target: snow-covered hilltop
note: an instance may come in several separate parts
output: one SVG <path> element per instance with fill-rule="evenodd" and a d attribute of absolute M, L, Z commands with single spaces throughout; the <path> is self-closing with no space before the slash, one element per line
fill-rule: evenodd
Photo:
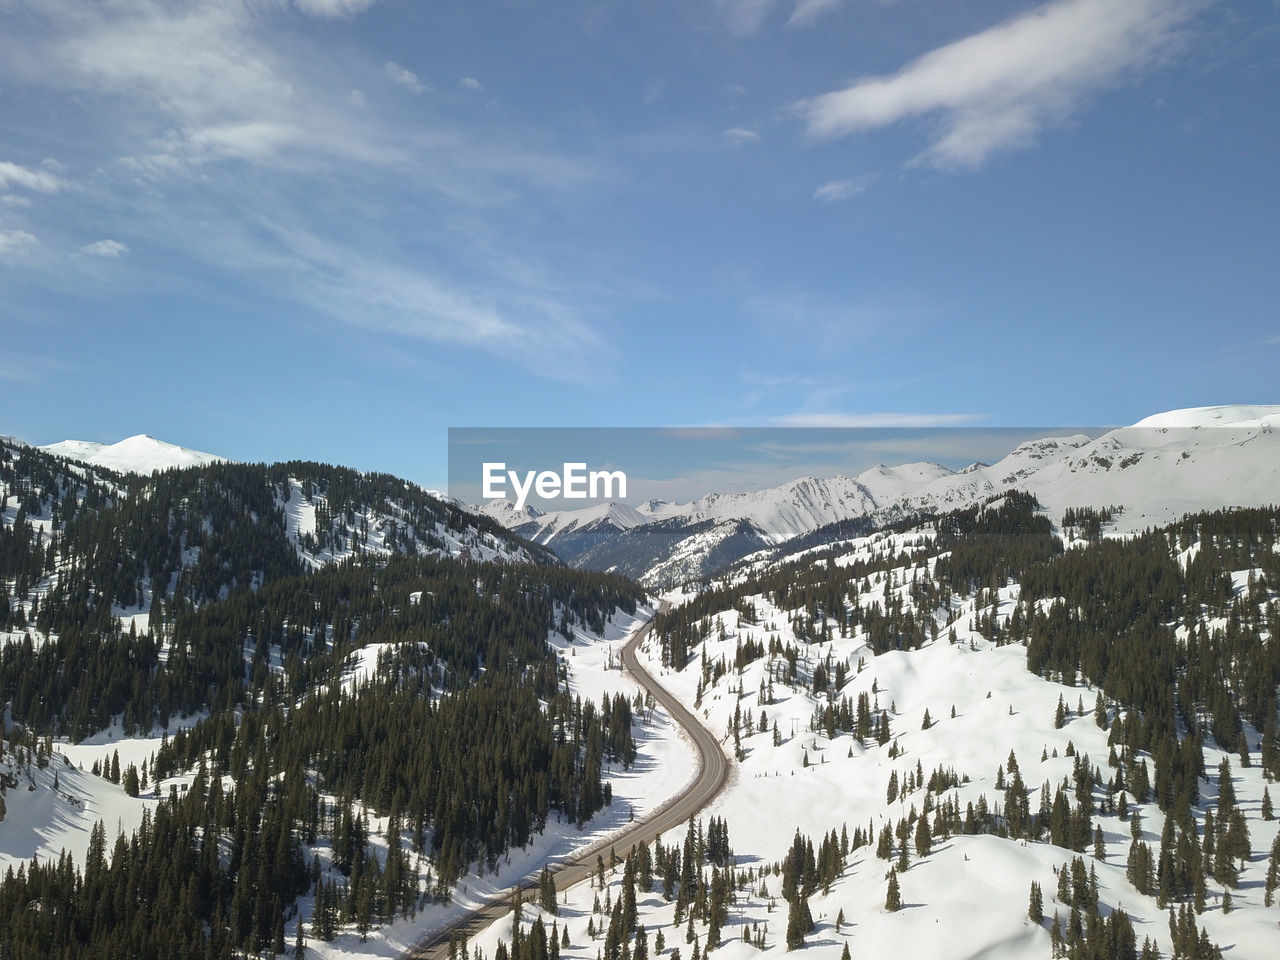
<path fill-rule="evenodd" d="M 939 511 L 967 506 L 1004 489 L 1020 489 L 1034 494 L 1057 525 L 1067 508 L 1085 506 L 1120 508 L 1111 532 L 1126 534 L 1172 521 L 1191 511 L 1271 504 L 1280 494 L 1280 406 L 1223 406 L 1177 410 L 1149 417 L 1132 426 L 1112 430 L 1093 440 L 1082 436 L 1048 439 L 1024 444 L 992 466 L 978 466 L 938 480 L 897 501 L 894 506 L 904 514 Z"/>
<path fill-rule="evenodd" d="M 144 434 L 139 434 L 111 444 L 90 441 L 68 440 L 38 447 L 51 455 L 89 463 L 119 472 L 147 474 L 164 469 L 195 467 L 220 462 L 228 462 L 227 458 L 169 443 Z"/>

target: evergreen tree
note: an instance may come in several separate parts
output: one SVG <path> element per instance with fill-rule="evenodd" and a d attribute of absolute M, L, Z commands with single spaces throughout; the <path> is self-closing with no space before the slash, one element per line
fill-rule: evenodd
<path fill-rule="evenodd" d="M 540 896 L 540 905 L 544 911 L 553 914 L 558 913 L 556 882 L 548 867 L 544 865 L 541 872 L 539 884 Z"/>
<path fill-rule="evenodd" d="M 885 903 L 885 909 L 890 912 L 895 912 L 901 908 L 901 896 L 896 869 L 891 869 L 889 874 L 886 898 Z"/>

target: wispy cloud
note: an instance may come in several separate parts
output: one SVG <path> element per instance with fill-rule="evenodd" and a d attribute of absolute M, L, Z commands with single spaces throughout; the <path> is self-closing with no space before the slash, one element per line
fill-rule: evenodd
<path fill-rule="evenodd" d="M 724 138 L 730 143 L 735 146 L 757 143 L 761 141 L 761 136 L 758 132 L 748 128 L 742 127 L 734 127 L 725 130 L 723 133 Z"/>
<path fill-rule="evenodd" d="M 939 126 L 934 141 L 916 160 L 937 167 L 975 168 L 994 154 L 1034 143 L 1041 131 L 1073 113 L 1089 95 L 1154 62 L 1174 48 L 1181 27 L 1201 3 L 1197 0 L 1056 0 L 976 34 L 934 50 L 905 65 L 896 75 L 866 77 L 844 88 L 796 104 L 811 137 L 828 139 L 863 133 L 916 117 L 937 116 Z"/>
<path fill-rule="evenodd" d="M 0 261 L 5 261 L 22 251 L 37 243 L 37 238 L 29 232 L 18 230 L 8 230 L 0 229 Z"/>
<path fill-rule="evenodd" d="M 551 148 L 539 130 L 495 124 L 423 99 L 408 108 L 400 97 L 352 96 L 388 80 L 416 93 L 427 88 L 411 71 L 389 60 L 354 57 L 332 70 L 315 70 L 310 42 L 295 32 L 263 29 L 271 20 L 295 16 L 285 4 L 246 4 L 239 0 L 174 5 L 160 0 L 134 0 L 117 8 L 83 0 L 31 0 L 28 35 L 0 35 L 0 85 L 21 84 L 85 110 L 73 137 L 64 137 L 73 168 L 95 171 L 76 191 L 58 166 L 0 162 L 0 199 L 13 208 L 36 196 L 31 221 L 0 224 L 0 258 L 14 262 L 47 235 L 75 250 L 86 238 L 67 243 L 69 222 L 92 222 L 100 239 L 77 249 L 84 257 L 119 258 L 130 252 L 115 236 L 145 234 L 196 275 L 213 270 L 350 326 L 479 350 L 552 376 L 575 377 L 599 341 L 584 317 L 593 315 L 585 270 L 568 278 L 551 276 L 532 224 L 541 205 L 582 196 L 612 175 L 605 161 Z M 369 3 L 312 2 L 306 13 L 349 17 Z M 463 78 L 463 88 L 482 89 L 476 78 Z"/>
<path fill-rule="evenodd" d="M 61 179 L 49 171 L 29 168 L 7 161 L 0 161 L 0 189 L 11 188 L 20 188 L 46 194 L 57 192 L 63 185 Z"/>
<path fill-rule="evenodd" d="M 774 417 L 771 422 L 774 426 L 795 427 L 849 428 L 907 428 L 952 427 L 971 424 L 986 419 L 986 415 L 965 413 L 795 413 Z"/>
<path fill-rule="evenodd" d="M 301 10 L 314 16 L 330 19 L 339 18 L 349 18 L 372 6 L 378 0 L 294 0 L 294 5 Z"/>
<path fill-rule="evenodd" d="M 468 76 L 461 78 L 459 84 L 462 89 L 475 92 L 483 92 L 485 89 L 484 85 L 475 77 Z"/>
<path fill-rule="evenodd" d="M 834 179 L 823 184 L 814 191 L 814 199 L 824 203 L 833 203 L 847 200 L 864 192 L 871 186 L 875 179 L 873 175 L 868 174 L 853 178 Z"/>
<path fill-rule="evenodd" d="M 102 239 L 80 247 L 78 252 L 85 255 L 108 259 L 117 259 L 129 253 L 129 247 L 122 242 L 111 239 Z"/>
<path fill-rule="evenodd" d="M 421 82 L 416 74 L 404 67 L 392 61 L 387 61 L 384 66 L 384 72 L 392 82 L 416 95 L 423 92 L 427 89 Z"/>
<path fill-rule="evenodd" d="M 843 4 L 845 0 L 796 0 L 793 11 L 788 21 L 789 26 L 807 26 L 811 25 L 824 16 L 834 11 Z"/>
<path fill-rule="evenodd" d="M 731 30 L 744 35 L 757 32 L 779 0 L 715 0 Z M 787 27 L 808 27 L 844 4 L 845 0 L 794 0 L 792 12 L 787 21 Z"/>

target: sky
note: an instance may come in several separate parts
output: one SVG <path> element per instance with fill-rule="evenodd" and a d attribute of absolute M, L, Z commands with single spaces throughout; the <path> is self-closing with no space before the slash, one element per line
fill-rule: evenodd
<path fill-rule="evenodd" d="M 1188 0 L 602 0 L 421 2 L 414 0 L 0 0 L 0 432 L 40 444 L 69 439 L 112 441 L 140 433 L 240 460 L 312 459 L 392 472 L 442 487 L 449 427 L 1118 425 L 1181 406 L 1276 402 L 1280 354 L 1280 124 L 1280 2 Z"/>

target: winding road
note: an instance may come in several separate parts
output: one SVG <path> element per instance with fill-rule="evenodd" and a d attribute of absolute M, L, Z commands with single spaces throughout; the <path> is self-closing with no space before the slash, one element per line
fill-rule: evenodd
<path fill-rule="evenodd" d="M 698 774 L 682 793 L 668 800 L 647 817 L 628 826 L 622 831 L 585 847 L 552 869 L 560 892 L 590 877 L 596 869 L 596 856 L 611 847 L 623 853 L 631 847 L 681 825 L 704 809 L 726 784 L 732 768 L 717 740 L 639 661 L 636 650 L 652 631 L 654 622 L 652 618 L 635 632 L 622 651 L 622 659 L 626 668 L 682 728 L 695 747 L 698 757 Z M 484 905 L 442 929 L 433 932 L 409 950 L 404 956 L 416 960 L 439 960 L 447 956 L 449 943 L 453 936 L 466 941 L 509 912 L 516 887 L 512 886 L 496 895 Z M 536 872 L 519 882 L 525 901 L 536 901 L 538 896 Z M 664 601 L 657 612 L 665 612 L 669 605 Z"/>

